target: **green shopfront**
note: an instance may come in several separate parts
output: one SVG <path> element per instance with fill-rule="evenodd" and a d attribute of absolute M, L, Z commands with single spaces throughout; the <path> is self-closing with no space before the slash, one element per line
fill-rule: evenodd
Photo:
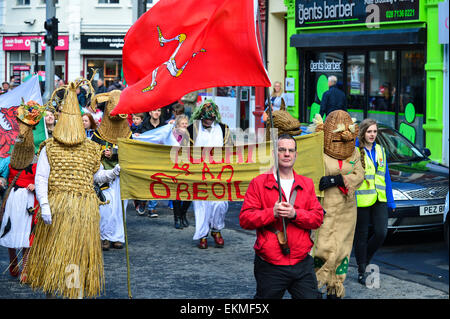
<path fill-rule="evenodd" d="M 299 118 L 301 122 L 310 122 L 313 116 L 319 112 L 322 95 L 328 88 L 327 76 L 334 75 L 339 79 L 337 86 L 346 93 L 348 109 L 351 115 L 359 120 L 369 117 L 396 128 L 419 147 L 426 147 L 430 149 L 434 160 L 440 161 L 442 153 L 443 107 L 443 48 L 437 39 L 438 1 L 420 0 L 363 0 L 359 1 L 345 0 L 284 0 L 288 9 L 287 18 L 287 32 L 288 40 L 286 72 L 287 77 L 295 79 L 295 106 L 288 108 L 292 115 Z"/>

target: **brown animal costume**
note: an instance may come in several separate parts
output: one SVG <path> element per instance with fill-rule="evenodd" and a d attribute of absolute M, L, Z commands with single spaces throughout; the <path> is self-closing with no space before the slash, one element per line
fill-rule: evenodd
<path fill-rule="evenodd" d="M 319 289 L 326 285 L 327 294 L 341 298 L 345 295 L 345 289 L 343 283 L 346 278 L 356 223 L 357 211 L 355 192 L 363 182 L 364 176 L 364 170 L 361 165 L 359 152 L 355 145 L 355 139 L 358 134 L 358 128 L 347 112 L 339 110 L 331 113 L 326 117 L 326 121 L 322 125 L 320 116 L 316 117 L 317 130 L 324 129 L 324 152 L 325 174 L 320 181 L 319 189 L 324 191 L 324 196 L 321 200 L 321 204 L 325 211 L 324 223 L 315 233 L 315 245 L 312 250 Z"/>
<path fill-rule="evenodd" d="M 41 144 L 37 171 L 42 167 L 49 166 L 47 196 L 39 198 L 39 183 L 37 174 L 36 181 L 36 193 L 40 202 L 41 210 L 41 217 L 38 221 L 33 245 L 30 250 L 27 268 L 28 277 L 26 282 L 30 284 L 32 288 L 40 289 L 49 294 L 60 295 L 66 298 L 94 297 L 100 294 L 104 288 L 104 277 L 103 258 L 100 241 L 99 227 L 100 219 L 99 208 L 100 202 L 93 188 L 94 174 L 99 170 L 101 153 L 99 145 L 86 138 L 76 93 L 76 88 L 81 85 L 83 81 L 70 82 L 64 89 L 65 93 L 61 112 L 53 133 L 53 137 L 48 139 Z M 49 205 L 51 212 L 51 223 L 44 224 L 44 205 Z"/>

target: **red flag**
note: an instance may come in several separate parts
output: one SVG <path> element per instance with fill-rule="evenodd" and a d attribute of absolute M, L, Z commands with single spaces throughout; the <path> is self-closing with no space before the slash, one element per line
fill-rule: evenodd
<path fill-rule="evenodd" d="M 118 104 L 111 115 L 145 112 L 165 106 L 176 101 L 184 95 L 196 90 L 214 87 L 235 85 L 244 86 L 260 86 L 269 87 L 271 84 L 263 64 L 257 44 L 254 17 L 253 0 L 161 0 L 139 18 L 126 35 L 123 50 L 123 62 L 124 76 L 129 86 L 122 93 Z"/>

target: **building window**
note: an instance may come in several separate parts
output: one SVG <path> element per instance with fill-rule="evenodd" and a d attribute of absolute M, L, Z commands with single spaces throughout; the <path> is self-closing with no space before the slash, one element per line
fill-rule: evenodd
<path fill-rule="evenodd" d="M 420 114 L 424 114 L 424 98 L 425 76 L 425 65 L 424 50 L 405 50 L 401 52 L 401 73 L 399 109 L 399 113 L 404 113 L 407 105 L 412 104 L 416 113 Z"/>
<path fill-rule="evenodd" d="M 91 58 L 87 60 L 88 79 L 90 79 L 93 74 L 93 69 L 97 69 L 95 80 L 100 79 L 104 81 L 105 88 L 113 83 L 116 78 L 122 78 L 122 62 L 120 58 Z"/>
<path fill-rule="evenodd" d="M 309 114 L 306 114 L 308 121 L 312 121 L 314 114 L 319 113 L 321 103 L 323 94 L 329 89 L 328 84 L 328 77 L 332 75 L 336 76 L 337 80 L 336 87 L 343 91 L 344 75 L 344 52 L 308 52 L 306 59 L 306 63 L 305 67 L 307 76 L 306 81 L 306 103 L 310 110 Z"/>
<path fill-rule="evenodd" d="M 369 110 L 384 111 L 390 111 L 395 112 L 395 96 L 397 80 L 396 51 L 373 51 L 369 53 L 370 71 L 369 109 Z"/>
<path fill-rule="evenodd" d="M 43 5 L 45 5 L 47 1 L 48 0 L 40 0 L 40 4 Z M 57 4 L 58 4 L 59 0 L 54 0 L 54 3 Z"/>
<path fill-rule="evenodd" d="M 352 109 L 363 110 L 365 102 L 364 96 L 365 96 L 365 53 L 355 54 L 351 53 L 353 54 L 348 54 L 347 61 L 347 101 L 348 103 L 347 108 Z"/>
<path fill-rule="evenodd" d="M 19 6 L 29 6 L 30 4 L 30 0 L 16 0 L 16 5 Z"/>
<path fill-rule="evenodd" d="M 348 111 L 359 120 L 370 117 L 390 126 L 397 128 L 406 124 L 417 128 L 422 125 L 425 108 L 425 52 L 423 48 L 415 47 L 405 49 L 400 47 L 390 50 L 373 50 L 367 49 L 329 52 L 313 51 L 305 51 L 303 60 L 304 80 L 304 89 L 301 93 L 301 98 L 304 104 L 300 121 L 311 122 L 314 115 L 319 112 L 323 93 L 328 90 L 327 76 L 334 75 L 338 78 L 337 87 L 346 93 Z M 418 141 L 420 146 L 423 131 L 416 129 L 418 135 L 414 138 L 408 138 L 412 141 Z"/>
<path fill-rule="evenodd" d="M 119 4 L 119 0 L 99 0 L 98 3 L 101 4 Z"/>

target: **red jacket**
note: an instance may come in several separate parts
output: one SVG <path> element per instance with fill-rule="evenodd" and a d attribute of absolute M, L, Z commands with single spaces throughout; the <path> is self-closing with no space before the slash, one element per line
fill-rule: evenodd
<path fill-rule="evenodd" d="M 286 230 L 290 254 L 288 255 L 283 255 L 277 239 L 276 234 L 261 227 L 273 224 L 277 230 L 283 231 L 282 220 L 274 217 L 273 208 L 279 197 L 278 186 L 273 173 L 259 175 L 250 182 L 240 214 L 240 224 L 242 228 L 252 230 L 257 229 L 257 237 L 254 247 L 256 254 L 267 262 L 277 265 L 295 265 L 306 257 L 313 245 L 310 235 L 310 230 L 319 228 L 323 221 L 323 209 L 316 197 L 313 181 L 309 178 L 299 175 L 294 172 L 294 182 L 292 186 L 291 193 L 297 187 L 297 195 L 294 205 L 297 215 L 295 219 L 286 220 Z M 282 190 L 283 200 L 286 201 L 286 196 Z"/>

